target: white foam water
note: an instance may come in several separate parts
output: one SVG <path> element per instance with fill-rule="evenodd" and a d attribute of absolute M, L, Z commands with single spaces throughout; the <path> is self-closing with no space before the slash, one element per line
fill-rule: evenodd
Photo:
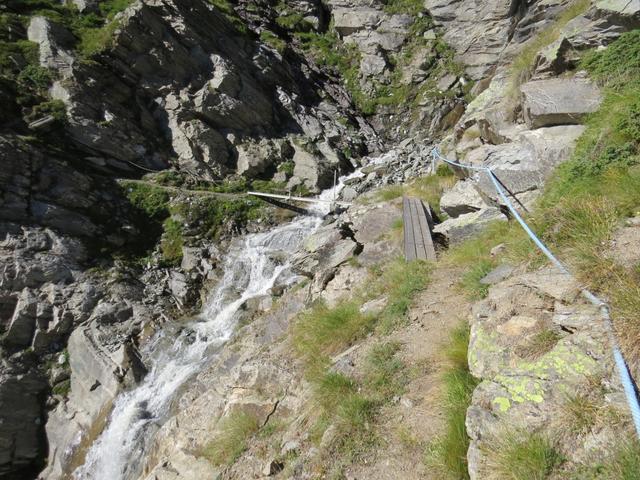
<path fill-rule="evenodd" d="M 138 477 L 148 448 L 155 433 L 169 416 L 172 400 L 181 387 L 202 368 L 232 335 L 237 325 L 238 311 L 248 299 L 266 294 L 276 281 L 286 281 L 294 276 L 287 262 L 283 264 L 274 259 L 274 253 L 294 252 L 305 238 L 321 224 L 321 216 L 304 216 L 264 233 L 247 235 L 234 242 L 227 255 L 222 269 L 224 276 L 210 295 L 202 312 L 197 319 L 176 333 L 167 328 L 157 334 L 146 347 L 144 353 L 150 364 L 150 371 L 138 386 L 119 395 L 116 399 L 106 427 L 87 452 L 84 465 L 74 471 L 73 477 L 78 480 L 128 480 Z M 320 199 L 330 201 L 336 199 L 345 179 L 362 174 L 358 172 L 344 178 L 334 187 L 321 193 Z M 327 213 L 328 203 L 312 207 L 319 214 Z"/>

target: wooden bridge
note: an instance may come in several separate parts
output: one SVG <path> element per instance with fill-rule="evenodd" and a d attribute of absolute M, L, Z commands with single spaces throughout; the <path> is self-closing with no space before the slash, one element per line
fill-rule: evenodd
<path fill-rule="evenodd" d="M 403 197 L 403 216 L 405 257 L 407 261 L 416 260 L 436 260 L 436 255 L 431 234 L 433 227 L 433 221 L 429 204 L 425 205 L 421 200 L 416 198 Z"/>

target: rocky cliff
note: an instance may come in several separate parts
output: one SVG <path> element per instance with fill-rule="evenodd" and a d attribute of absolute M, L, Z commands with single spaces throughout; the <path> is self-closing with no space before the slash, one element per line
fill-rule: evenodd
<path fill-rule="evenodd" d="M 0 252 L 3 267 L 0 287 L 2 336 L 0 394 L 4 408 L 0 425 L 0 474 L 10 478 L 69 478 L 103 428 L 117 396 L 141 383 L 151 366 L 146 347 L 163 328 L 180 330 L 224 276 L 224 257 L 236 236 L 266 230 L 289 218 L 244 196 L 249 188 L 306 195 L 331 187 L 335 177 L 361 167 L 361 174 L 347 180 L 341 199 L 361 204 L 327 220 L 289 260 L 300 284 L 283 284 L 243 306 L 246 324 L 216 358 L 179 389 L 134 478 L 243 478 L 280 473 L 294 479 L 327 474 L 328 457 L 337 452 L 343 425 L 314 411 L 314 382 L 290 342 L 296 318 L 318 300 L 337 307 L 364 283 L 376 285 L 375 272 L 399 254 L 398 238 L 381 234 L 397 228 L 398 205 L 368 192 L 382 186 L 403 184 L 436 171 L 428 152 L 436 142 L 448 157 L 492 168 L 524 208 L 531 208 L 554 169 L 569 159 L 588 119 L 604 102 L 603 84 L 577 68 L 585 52 L 603 48 L 640 24 L 638 1 L 369 1 L 349 0 L 268 2 L 184 0 L 75 1 L 71 3 L 11 1 L 0 7 L 0 159 Z M 470 476 L 479 479 L 490 465 L 482 439 L 514 420 L 534 428 L 546 425 L 562 398 L 560 385 L 583 385 L 585 373 L 601 377 L 613 404 L 619 403 L 619 385 L 608 383 L 613 369 L 600 345 L 604 331 L 591 323 L 598 315 L 574 300 L 573 287 L 543 271 L 532 274 L 511 269 L 497 281 L 488 298 L 473 307 L 470 354 L 471 373 L 480 379 L 467 419 Z M 442 248 L 463 242 L 491 223 L 509 220 L 488 178 L 457 170 L 455 178 L 442 170 L 434 183 L 412 185 L 410 192 L 426 195 L 440 217 L 435 230 Z M 230 431 L 228 419 L 244 415 L 261 428 L 278 419 L 277 442 L 261 439 L 237 453 L 230 466 L 205 454 L 211 441 Z M 365 357 L 353 337 L 338 351 L 328 351 L 332 371 L 352 377 L 342 393 L 370 389 Z M 536 332 L 554 327 L 562 332 L 555 347 L 525 366 L 503 352 L 517 352 Z M 392 298 L 383 294 L 358 296 L 364 316 L 397 314 Z M 602 444 L 617 431 L 604 429 L 593 443 Z M 570 461 L 579 463 L 590 451 L 577 449 Z M 400 316 L 426 315 L 405 306 Z M 379 470 L 359 473 L 385 479 Z"/>

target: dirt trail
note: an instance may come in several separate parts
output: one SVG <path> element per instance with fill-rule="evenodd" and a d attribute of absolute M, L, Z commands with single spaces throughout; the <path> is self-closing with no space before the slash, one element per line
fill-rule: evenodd
<path fill-rule="evenodd" d="M 396 402 L 384 408 L 380 415 L 377 430 L 385 444 L 380 448 L 376 448 L 371 457 L 348 469 L 346 478 L 350 480 L 388 480 L 439 479 L 438 474 L 430 471 L 423 462 L 425 446 L 443 432 L 445 426 L 442 396 L 442 377 L 448 362 L 443 358 L 442 349 L 448 344 L 450 332 L 462 321 L 466 320 L 472 304 L 456 287 L 461 271 L 440 264 L 434 271 L 429 287 L 417 297 L 409 313 L 410 323 L 389 336 L 387 340 L 399 342 L 402 346 L 400 356 L 408 366 L 410 381 L 403 396 Z"/>

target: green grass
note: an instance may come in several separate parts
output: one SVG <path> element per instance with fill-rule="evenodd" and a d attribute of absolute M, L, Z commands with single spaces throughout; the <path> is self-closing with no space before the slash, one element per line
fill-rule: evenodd
<path fill-rule="evenodd" d="M 623 441 L 614 449 L 611 457 L 604 465 L 602 469 L 603 476 L 599 477 L 608 480 L 640 480 L 640 445 L 637 440 L 632 441 Z"/>
<path fill-rule="evenodd" d="M 558 451 L 552 441 L 543 435 L 522 430 L 515 430 L 507 432 L 492 440 L 487 448 L 487 452 L 489 459 L 488 478 L 504 480 L 546 480 L 563 461 L 563 457 Z"/>
<path fill-rule="evenodd" d="M 554 253 L 567 263 L 584 283 L 610 300 L 614 322 L 622 345 L 631 362 L 640 358 L 640 326 L 636 320 L 640 305 L 639 275 L 631 266 L 615 265 L 602 254 L 623 218 L 635 215 L 640 211 L 640 107 L 638 103 L 640 96 L 640 31 L 636 30 L 624 34 L 604 51 L 588 53 L 582 64 L 602 84 L 605 100 L 601 109 L 587 118 L 585 132 L 578 141 L 572 158 L 557 168 L 547 185 L 533 213 L 527 217 L 527 222 Z M 493 261 L 489 254 L 491 248 L 501 243 L 507 245 L 502 257 L 516 263 L 527 263 L 533 268 L 547 263 L 546 259 L 536 248 L 516 222 L 493 224 L 477 237 L 451 250 L 448 260 L 478 270 L 480 263 Z"/>
<path fill-rule="evenodd" d="M 425 461 L 429 467 L 436 469 L 443 479 L 449 479 L 453 480 L 468 479 L 467 452 L 469 445 L 469 439 L 466 432 L 466 412 L 471 402 L 472 393 L 479 381 L 471 375 L 468 368 L 467 357 L 469 338 L 469 329 L 465 322 L 452 331 L 449 343 L 444 352 L 449 364 L 443 379 L 445 389 L 443 401 L 445 408 L 445 418 L 446 426 L 445 433 L 428 446 Z"/>
<path fill-rule="evenodd" d="M 161 238 L 160 247 L 163 259 L 163 263 L 167 266 L 175 266 L 180 264 L 183 255 L 182 250 L 184 241 L 183 238 L 182 226 L 180 222 L 172 218 L 168 218 L 163 224 L 164 231 Z"/>
<path fill-rule="evenodd" d="M 285 41 L 270 31 L 268 30 L 263 30 L 260 35 L 261 41 L 267 44 L 276 50 L 281 54 L 286 50 L 287 45 Z"/>
<path fill-rule="evenodd" d="M 577 394 L 568 396 L 562 407 L 562 423 L 565 428 L 576 435 L 582 434 L 590 431 L 596 423 L 601 415 L 601 411 L 602 407 L 591 398 L 588 393 L 584 394 Z"/>
<path fill-rule="evenodd" d="M 218 436 L 207 445 L 202 451 L 202 455 L 210 461 L 213 465 L 218 466 L 230 465 L 246 450 L 248 440 L 259 430 L 260 426 L 257 416 L 254 414 L 241 411 L 235 411 L 221 420 Z"/>
<path fill-rule="evenodd" d="M 430 263 L 419 261 L 407 262 L 403 259 L 397 259 L 385 265 L 376 285 L 372 285 L 371 291 L 387 295 L 387 304 L 380 317 L 382 331 L 387 332 L 403 321 L 416 295 L 427 287 L 431 277 L 432 267 Z"/>
<path fill-rule="evenodd" d="M 476 263 L 462 275 L 462 279 L 459 283 L 460 288 L 465 292 L 469 299 L 474 300 L 484 299 L 487 295 L 489 290 L 489 285 L 480 282 L 484 277 L 496 267 L 496 263 L 488 259 L 482 259 Z"/>
<path fill-rule="evenodd" d="M 323 303 L 318 303 L 308 311 L 304 313 L 294 326 L 292 340 L 295 351 L 305 360 L 307 370 L 313 375 L 324 372 L 328 361 L 328 357 L 335 355 L 366 335 L 372 330 L 377 320 L 374 316 L 360 314 L 358 302 L 353 301 L 345 301 L 330 309 Z"/>
<path fill-rule="evenodd" d="M 367 356 L 366 373 L 364 381 L 368 389 L 375 393 L 381 403 L 387 401 L 396 396 L 402 395 L 406 381 L 406 376 L 401 375 L 406 366 L 401 360 L 397 358 L 397 354 L 400 349 L 400 345 L 395 342 L 386 342 L 373 347 Z"/>
<path fill-rule="evenodd" d="M 326 474 L 340 477 L 345 466 L 353 462 L 379 441 L 372 427 L 377 414 L 382 406 L 404 391 L 407 378 L 405 364 L 396 356 L 401 345 L 391 342 L 383 343 L 373 346 L 365 357 L 359 378 L 355 379 L 333 370 L 331 358 L 367 336 L 378 327 L 390 328 L 404 317 L 416 293 L 425 288 L 429 278 L 430 269 L 427 264 L 420 262 L 407 263 L 399 259 L 377 269 L 366 292 L 353 292 L 353 299 L 343 301 L 331 309 L 322 303 L 317 303 L 309 310 L 301 315 L 292 326 L 291 340 L 293 348 L 303 364 L 306 378 L 312 385 L 314 403 L 317 408 L 317 419 L 311 436 L 318 443 L 328 427 L 333 425 L 334 435 L 324 454 L 330 458 L 333 466 Z M 365 315 L 359 312 L 360 304 L 369 299 L 383 294 L 387 294 L 388 302 L 386 309 L 379 316 Z"/>
<path fill-rule="evenodd" d="M 132 182 L 123 182 L 122 185 L 128 198 L 132 205 L 144 212 L 148 217 L 157 221 L 164 221 L 169 215 L 169 203 L 170 199 L 169 195 L 164 189 L 147 184 L 136 183 Z"/>
<path fill-rule="evenodd" d="M 54 394 L 59 395 L 66 397 L 68 397 L 69 394 L 71 389 L 71 381 L 68 379 L 61 382 L 60 382 L 53 386 L 52 391 Z"/>
<path fill-rule="evenodd" d="M 526 44 L 517 57 L 512 61 L 511 68 L 511 89 L 512 95 L 516 95 L 520 84 L 526 82 L 529 78 L 534 61 L 539 52 L 557 40 L 560 36 L 562 30 L 571 20 L 587 11 L 591 3 L 589 0 L 574 0 L 558 17 L 552 24 L 540 32 Z"/>

